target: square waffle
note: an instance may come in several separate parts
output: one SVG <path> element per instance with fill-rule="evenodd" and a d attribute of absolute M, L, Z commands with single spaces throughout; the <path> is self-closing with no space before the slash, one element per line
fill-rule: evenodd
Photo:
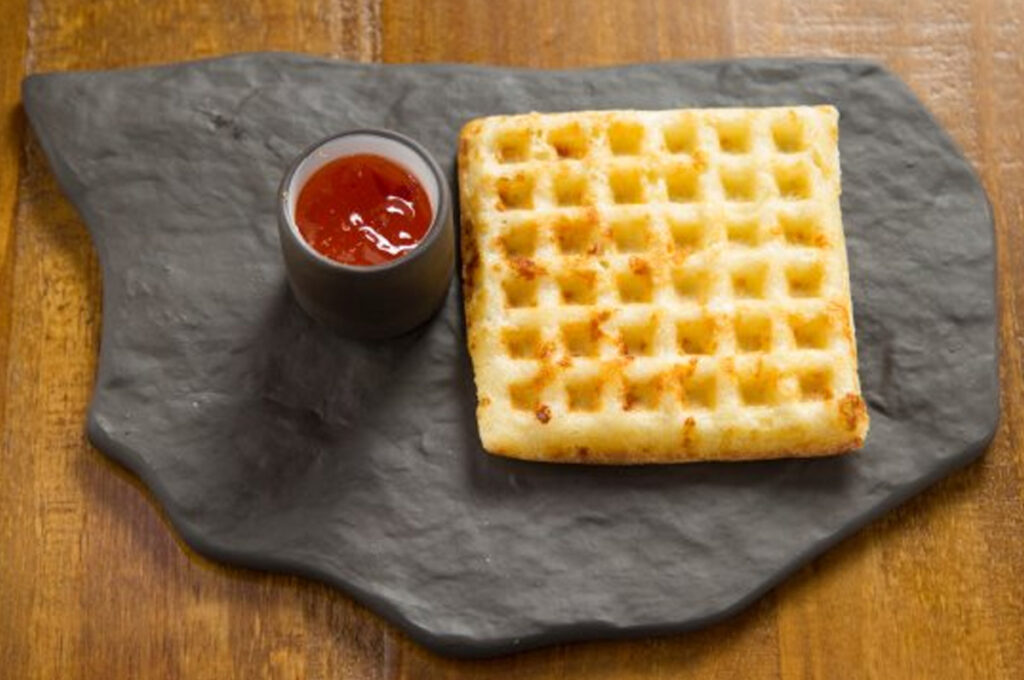
<path fill-rule="evenodd" d="M 459 156 L 463 278 L 468 340 L 478 395 L 477 419 L 483 446 L 490 453 L 533 460 L 624 464 L 825 455 L 860 447 L 867 430 L 868 415 L 860 393 L 847 264 L 839 201 L 838 114 L 832 106 L 782 108 L 580 112 L 487 117 L 469 122 L 461 132 Z"/>

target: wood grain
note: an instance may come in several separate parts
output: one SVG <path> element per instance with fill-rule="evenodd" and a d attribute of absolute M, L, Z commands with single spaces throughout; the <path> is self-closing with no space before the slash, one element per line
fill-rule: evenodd
<path fill-rule="evenodd" d="M 21 147 L 24 130 L 24 118 L 17 106 L 26 44 L 24 31 L 0 32 L 0 154 L 0 296 L 8 300 L 12 285 L 12 224 L 16 206 Z M 8 409 L 8 391 L 0 388 L 0 473 L 0 641 L 16 639 L 15 618 L 6 612 L 26 610 L 30 607 L 28 584 L 20 581 L 11 565 L 17 557 L 11 557 L 18 522 L 27 518 L 8 509 L 8 504 L 16 502 L 20 495 L 18 485 L 22 480 L 11 467 L 6 442 L 6 416 Z M 9 364 L 11 305 L 0 302 L 0 369 L 5 369 Z M 5 26 L 23 27 L 26 22 L 26 8 L 23 2 L 0 3 L 0 21 Z M 24 668 L 24 651 L 0 643 L 0 667 Z"/>
<path fill-rule="evenodd" d="M 0 433 L 0 678 L 162 677 L 405 678 L 836 678 L 1024 678 L 1024 390 L 1024 115 L 1024 6 L 1011 0 L 822 2 L 677 2 L 663 1 L 415 2 L 411 0 L 295 0 L 131 2 L 127 0 L 0 0 L 0 104 Z M 543 67 L 567 67 L 656 60 L 777 54 L 870 56 L 885 62 L 903 77 L 959 142 L 983 179 L 997 217 L 1004 419 L 985 459 L 946 480 L 821 558 L 737 618 L 697 633 L 655 639 L 570 645 L 481 662 L 457 662 L 432 655 L 338 592 L 302 580 L 225 568 L 197 557 L 176 539 L 146 489 L 87 445 L 82 431 L 99 341 L 101 279 L 84 226 L 59 192 L 17 105 L 21 75 L 41 71 L 142 65 L 256 49 L 284 49 L 360 60 L 473 62 Z"/>

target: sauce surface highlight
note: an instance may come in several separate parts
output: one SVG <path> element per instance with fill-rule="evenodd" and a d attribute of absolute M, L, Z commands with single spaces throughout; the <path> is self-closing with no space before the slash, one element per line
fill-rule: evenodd
<path fill-rule="evenodd" d="M 305 183 L 296 202 L 295 221 L 302 236 L 316 251 L 342 264 L 369 266 L 387 263 L 401 257 L 416 247 L 429 230 L 433 216 L 428 196 L 416 177 L 404 167 L 384 157 L 372 154 L 356 154 L 335 159 L 317 170 Z"/>

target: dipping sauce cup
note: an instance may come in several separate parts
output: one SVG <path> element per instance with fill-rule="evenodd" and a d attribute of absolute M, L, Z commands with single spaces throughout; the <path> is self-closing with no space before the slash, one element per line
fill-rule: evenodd
<path fill-rule="evenodd" d="M 289 284 L 298 303 L 311 317 L 347 336 L 370 339 L 393 337 L 409 331 L 426 322 L 444 302 L 455 265 L 451 196 L 448 185 L 436 161 L 422 146 L 405 136 L 388 130 L 360 129 L 334 135 L 312 145 L 291 164 L 280 185 L 278 218 L 279 234 Z M 336 160 L 365 155 L 380 156 L 408 171 L 418 182 L 427 198 L 432 216 L 429 228 L 416 245 L 396 258 L 379 264 L 346 264 L 325 255 L 308 242 L 300 230 L 296 214 L 302 189 L 318 171 Z"/>

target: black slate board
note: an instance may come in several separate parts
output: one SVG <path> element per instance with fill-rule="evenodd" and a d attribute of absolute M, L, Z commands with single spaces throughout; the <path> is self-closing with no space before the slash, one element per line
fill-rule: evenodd
<path fill-rule="evenodd" d="M 24 83 L 25 108 L 56 175 L 92 232 L 104 271 L 104 318 L 100 365 L 87 428 L 94 445 L 142 476 L 186 540 L 207 556 L 243 565 L 305 574 L 337 585 L 435 650 L 457 655 L 488 655 L 567 640 L 678 631 L 704 625 L 750 603 L 787 574 L 870 520 L 982 452 L 998 418 L 993 229 L 985 194 L 960 152 L 903 84 L 876 64 L 857 61 L 763 60 L 665 64 L 558 72 L 451 66 L 358 65 L 284 54 L 255 54 L 158 68 L 33 76 Z M 306 319 L 287 293 L 275 229 L 274 190 L 289 159 L 312 140 L 347 128 L 384 125 L 421 140 L 453 172 L 456 134 L 463 122 L 483 114 L 544 110 L 786 104 L 832 102 L 840 108 L 843 197 L 863 386 L 873 419 L 866 447 L 860 454 L 824 460 L 634 468 L 559 467 L 493 458 L 481 452 L 475 428 L 473 388 L 456 288 L 440 316 L 421 332 L 397 342 L 363 344 L 338 338 Z"/>

